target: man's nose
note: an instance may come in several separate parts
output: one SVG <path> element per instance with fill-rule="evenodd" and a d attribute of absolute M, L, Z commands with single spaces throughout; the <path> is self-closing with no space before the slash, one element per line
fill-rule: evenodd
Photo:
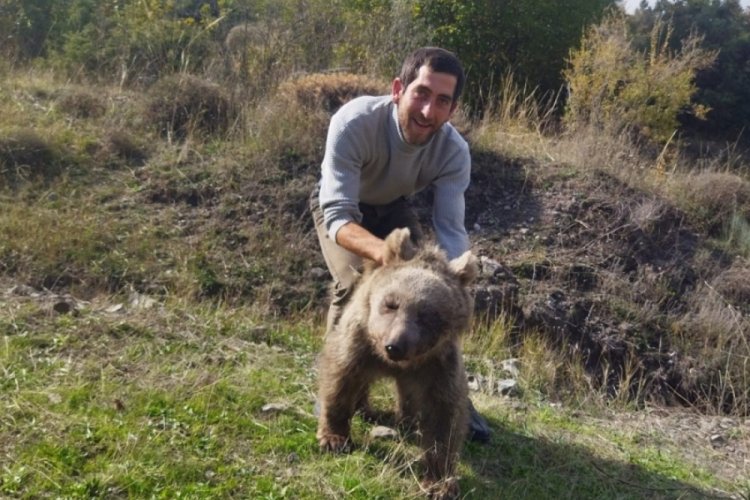
<path fill-rule="evenodd" d="M 435 108 L 434 103 L 431 101 L 426 101 L 423 105 L 421 111 L 423 116 L 427 119 L 431 119 L 433 116 Z"/>

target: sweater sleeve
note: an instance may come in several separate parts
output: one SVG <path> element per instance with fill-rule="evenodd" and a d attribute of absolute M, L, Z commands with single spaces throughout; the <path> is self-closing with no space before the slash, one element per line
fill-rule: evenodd
<path fill-rule="evenodd" d="M 453 259 L 459 256 L 469 249 L 469 240 L 465 225 L 465 192 L 469 185 L 470 180 L 471 162 L 468 147 L 463 147 L 447 162 L 448 166 L 445 173 L 434 180 L 433 185 L 434 190 L 433 209 L 433 223 L 438 244 L 446 251 L 449 259 Z"/>
<path fill-rule="evenodd" d="M 361 222 L 362 215 L 359 209 L 359 197 L 361 170 L 364 162 L 363 156 L 367 150 L 367 144 L 358 137 L 351 122 L 339 113 L 332 117 L 328 132 L 324 157 L 321 169 L 320 196 L 320 204 L 329 236 L 335 241 L 337 231 L 345 224 L 352 221 Z"/>

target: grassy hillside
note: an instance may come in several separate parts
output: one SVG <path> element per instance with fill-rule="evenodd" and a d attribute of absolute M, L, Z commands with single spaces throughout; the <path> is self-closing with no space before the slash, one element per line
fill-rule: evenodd
<path fill-rule="evenodd" d="M 312 403 L 315 390 L 315 355 L 320 343 L 328 279 L 307 208 L 307 197 L 318 176 L 327 120 L 335 103 L 365 89 L 375 91 L 384 83 L 333 76 L 288 83 L 260 100 L 245 101 L 232 89 L 196 77 L 173 79 L 136 90 L 71 84 L 42 71 L 7 72 L 0 83 L 0 226 L 0 405 L 0 493 L 12 497 L 79 497 L 388 498 L 417 496 L 418 452 L 408 435 L 389 442 L 369 438 L 370 425 L 357 420 L 354 437 L 360 446 L 348 457 L 331 457 L 317 453 Z M 471 498 L 675 498 L 749 496 L 750 467 L 748 305 L 750 301 L 750 192 L 746 160 L 729 147 L 722 157 L 691 158 L 635 146 L 628 136 L 590 130 L 551 134 L 542 117 L 522 104 L 474 123 L 460 116 L 456 122 L 472 144 L 473 182 L 467 197 L 467 226 L 483 268 L 477 288 L 477 320 L 465 343 L 467 363 L 477 389 L 471 397 L 495 430 L 489 446 L 468 445 L 460 469 L 462 490 Z M 497 382 L 508 377 L 502 361 L 517 357 L 519 394 L 510 398 L 497 394 Z M 388 386 L 381 387 L 377 404 L 390 403 Z M 330 97 L 346 81 L 353 90 Z M 414 201 L 425 208 L 429 192 Z"/>

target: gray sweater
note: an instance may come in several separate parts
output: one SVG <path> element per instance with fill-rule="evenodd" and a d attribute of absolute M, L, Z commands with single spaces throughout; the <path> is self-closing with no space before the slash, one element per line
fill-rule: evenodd
<path fill-rule="evenodd" d="M 337 231 L 345 224 L 352 221 L 359 223 L 363 220 L 358 204 L 384 205 L 404 196 L 409 196 L 431 185 L 434 191 L 432 218 L 438 243 L 452 259 L 459 256 L 470 247 L 464 223 L 465 204 L 464 193 L 469 184 L 471 165 L 468 145 L 451 124 L 447 122 L 425 146 L 411 146 L 404 141 L 397 118 L 397 109 L 390 96 L 368 97 L 354 99 L 342 107 L 331 119 L 322 166 L 320 189 L 320 202 L 329 236 L 335 241 Z"/>

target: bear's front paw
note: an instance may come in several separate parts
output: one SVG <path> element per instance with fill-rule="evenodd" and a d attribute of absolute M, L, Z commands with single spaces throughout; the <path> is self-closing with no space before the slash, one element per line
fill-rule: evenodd
<path fill-rule="evenodd" d="M 351 449 L 351 444 L 348 437 L 336 434 L 324 434 L 318 438 L 319 445 L 321 450 L 336 453 L 348 453 Z"/>
<path fill-rule="evenodd" d="M 452 500 L 460 498 L 460 487 L 456 478 L 449 478 L 439 481 L 425 480 L 421 482 L 422 491 L 426 493 L 427 497 L 434 500 Z"/>

